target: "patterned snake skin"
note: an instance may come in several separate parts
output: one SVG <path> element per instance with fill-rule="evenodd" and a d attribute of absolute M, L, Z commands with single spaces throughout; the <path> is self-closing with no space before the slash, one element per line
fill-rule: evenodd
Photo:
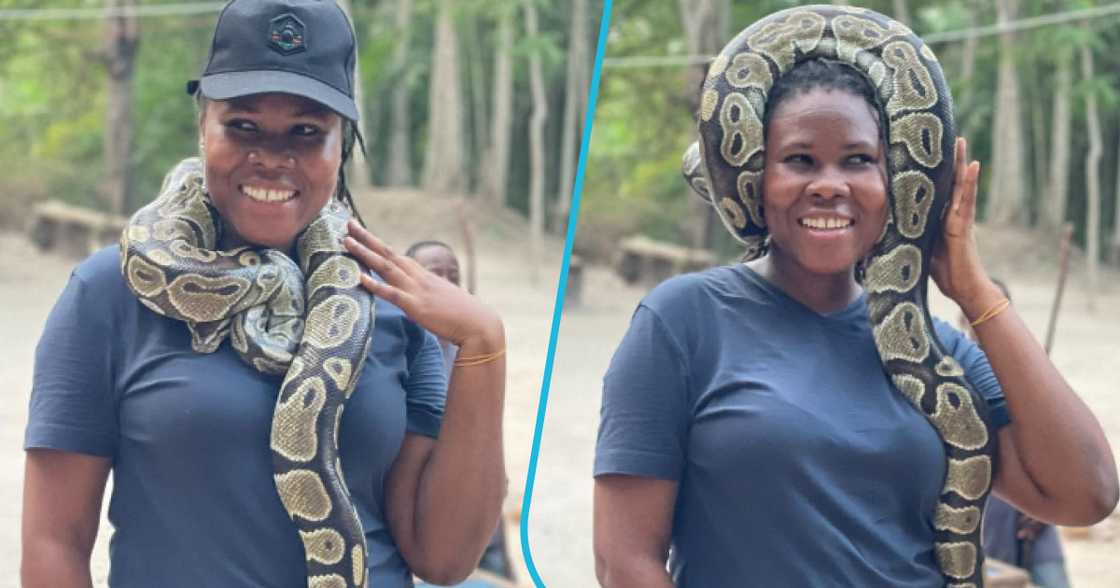
<path fill-rule="evenodd" d="M 716 208 L 723 223 L 747 248 L 747 260 L 765 254 L 767 231 L 762 211 L 763 117 L 767 96 L 776 79 L 806 59 L 824 58 L 846 63 L 865 75 L 876 89 L 887 120 L 890 203 L 886 227 L 866 260 L 864 281 L 873 334 L 884 368 L 898 390 L 926 417 L 942 438 L 947 459 L 947 475 L 933 516 L 935 556 L 946 584 L 949 588 L 983 587 L 980 525 L 982 510 L 991 486 L 996 439 L 989 432 L 987 406 L 966 380 L 961 367 L 936 339 L 927 308 L 927 279 L 932 248 L 942 229 L 942 216 L 952 191 L 954 135 L 951 99 L 941 68 L 929 47 L 906 27 L 876 12 L 858 8 L 820 5 L 783 10 L 758 21 L 735 37 L 712 62 L 700 100 L 699 140 L 685 154 L 683 171 L 691 187 Z"/>
<path fill-rule="evenodd" d="M 264 374 L 284 375 L 273 416 L 271 436 L 275 486 L 284 507 L 297 526 L 306 553 L 309 588 L 350 588 L 367 586 L 365 536 L 342 475 L 338 454 L 338 432 L 344 405 L 354 389 L 370 345 L 374 316 L 371 296 L 359 285 L 361 266 L 341 249 L 349 213 L 333 200 L 296 240 L 299 266 L 278 250 L 243 247 L 219 251 L 220 220 L 203 185 L 202 167 L 197 157 L 183 161 L 167 176 L 158 198 L 135 214 L 121 236 L 122 270 L 128 285 L 143 304 L 158 314 L 187 322 L 195 352 L 213 353 L 227 336 L 244 361 Z"/>

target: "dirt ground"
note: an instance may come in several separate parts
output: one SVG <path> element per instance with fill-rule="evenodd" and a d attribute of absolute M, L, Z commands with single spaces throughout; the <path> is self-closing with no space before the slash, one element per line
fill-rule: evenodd
<path fill-rule="evenodd" d="M 591 550 L 591 466 L 597 422 L 601 376 L 638 300 L 647 290 L 624 286 L 605 268 L 586 270 L 582 305 L 570 308 L 563 317 L 532 508 L 527 519 L 534 562 L 549 587 L 594 586 Z M 505 433 L 510 489 L 505 508 L 514 520 L 519 512 L 530 454 L 562 246 L 553 239 L 542 244 L 536 257 L 524 243 L 526 228 L 505 210 L 473 213 L 478 261 L 478 294 L 501 313 L 505 321 L 510 348 L 505 421 Z M 46 318 L 75 261 L 37 252 L 20 233 L 0 233 L 0 333 L 0 381 L 9 381 L 11 402 L 0 407 L 0 572 L 0 586 L 17 586 L 23 455 L 21 448 L 31 381 L 34 347 Z M 1120 397 L 1113 393 L 1112 372 L 1120 363 L 1120 276 L 1106 273 L 1099 289 L 1095 312 L 1090 312 L 1082 273 L 1076 273 L 1066 294 L 1054 355 L 1059 366 L 1101 419 L 1114 447 L 1120 447 Z M 397 248 L 423 238 L 439 238 L 461 249 L 455 198 L 431 198 L 415 192 L 380 192 L 359 201 L 368 224 Z M 1007 278 L 1019 309 L 1040 339 L 1044 331 L 1054 284 L 1053 258 L 1028 236 L 986 235 L 982 242 L 992 259 L 993 272 Z M 1115 554 L 1120 546 L 1120 518 L 1115 515 L 1108 522 L 1066 538 L 1065 546 L 1075 587 L 1116 586 L 1120 577 Z M 108 523 L 104 520 L 93 559 L 94 577 L 103 585 L 107 570 Z M 519 542 L 515 534 L 508 538 L 515 549 Z M 521 569 L 522 584 L 528 584 L 528 575 Z M 950 305 L 940 301 L 943 316 Z"/>

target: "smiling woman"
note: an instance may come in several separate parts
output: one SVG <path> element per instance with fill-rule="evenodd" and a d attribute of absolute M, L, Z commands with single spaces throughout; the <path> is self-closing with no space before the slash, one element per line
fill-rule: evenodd
<path fill-rule="evenodd" d="M 158 197 L 134 215 L 116 247 L 100 251 L 78 266 L 49 318 L 39 342 L 27 433 L 21 574 L 24 587 L 89 586 L 89 560 L 108 474 L 114 475 L 109 517 L 114 526 L 109 583 L 113 587 L 282 586 L 337 588 L 412 586 L 414 574 L 438 584 L 452 583 L 472 572 L 497 523 L 505 485 L 500 426 L 504 387 L 504 334 L 501 319 L 471 296 L 385 246 L 359 223 L 342 172 L 357 138 L 353 82 L 356 48 L 351 24 L 337 4 L 316 0 L 232 0 L 219 15 L 209 59 L 200 80 L 187 84 L 199 103 L 200 158 L 185 159 L 168 174 Z M 437 336 L 458 346 L 463 359 L 445 379 Z"/>
<path fill-rule="evenodd" d="M 239 245 L 241 241 L 289 251 L 297 234 L 312 221 L 335 194 L 342 154 L 342 117 L 311 99 L 287 94 L 271 93 L 253 95 L 225 101 L 205 100 L 200 119 L 200 135 L 208 191 L 214 206 L 229 228 L 223 248 Z"/>
<path fill-rule="evenodd" d="M 819 5 L 787 10 L 765 17 L 736 36 L 711 63 L 700 101 L 699 141 L 685 156 L 685 172 L 692 186 L 717 209 L 728 230 L 746 245 L 745 262 L 667 280 L 642 300 L 606 374 L 595 466 L 595 551 L 597 576 L 605 586 L 883 586 L 980 588 L 985 577 L 979 527 L 985 498 L 992 489 L 1041 520 L 1088 525 L 1109 514 L 1118 502 L 1117 470 L 1100 425 L 1061 376 L 985 272 L 972 237 L 979 163 L 967 161 L 967 143 L 953 137 L 951 98 L 933 52 L 906 27 L 868 9 Z M 925 307 L 927 276 L 968 315 L 984 351 L 946 323 L 931 320 Z"/>

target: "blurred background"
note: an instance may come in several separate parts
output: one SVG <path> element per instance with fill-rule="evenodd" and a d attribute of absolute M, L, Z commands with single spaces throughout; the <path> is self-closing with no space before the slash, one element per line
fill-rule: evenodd
<path fill-rule="evenodd" d="M 1120 116 L 1120 3 L 1046 0 L 867 0 L 851 4 L 873 9 L 907 23 L 932 46 L 951 84 L 959 133 L 970 140 L 970 156 L 982 161 L 978 241 L 986 268 L 1009 285 L 1016 308 L 1055 363 L 1101 421 L 1115 451 L 1120 448 L 1120 398 L 1116 396 L 1115 373 L 1120 366 Z M 534 560 L 549 586 L 589 586 L 595 583 L 591 544 L 591 474 L 601 389 L 601 378 L 639 300 L 656 283 L 672 274 L 735 261 L 742 253 L 710 208 L 692 193 L 680 176 L 681 155 L 695 137 L 695 109 L 706 63 L 738 32 L 765 14 L 806 3 L 770 0 L 615 0 L 574 247 L 576 254 L 556 355 L 529 530 Z M 1073 586 L 1106 588 L 1120 585 L 1120 515 L 1115 514 L 1092 528 L 1061 529 L 1067 569 Z M 960 310 L 935 291 L 931 303 L 935 314 L 954 323 Z M 1062 254 L 1067 227 L 1069 247 Z"/>
<path fill-rule="evenodd" d="M 510 489 L 506 504 L 507 536 L 518 585 L 530 581 L 520 560 L 517 527 L 559 269 L 567 215 L 603 6 L 602 0 L 547 2 L 540 0 L 403 0 L 339 1 L 351 14 L 358 37 L 360 101 L 367 156 L 348 173 L 359 209 L 373 231 L 401 250 L 417 240 L 436 239 L 450 243 L 464 266 L 464 284 L 499 311 L 505 321 L 509 345 L 506 442 Z M 183 87 L 202 70 L 221 2 L 137 0 L 0 0 L 0 252 L 0 381 L 10 382 L 9 401 L 0 406 L 0 581 L 1 586 L 16 586 L 23 459 L 22 445 L 35 346 L 48 313 L 74 265 L 93 249 L 115 241 L 126 216 L 155 197 L 163 176 L 180 159 L 197 154 L 197 114 Z M 110 525 L 105 521 L 92 562 L 96 581 L 105 582 Z"/>

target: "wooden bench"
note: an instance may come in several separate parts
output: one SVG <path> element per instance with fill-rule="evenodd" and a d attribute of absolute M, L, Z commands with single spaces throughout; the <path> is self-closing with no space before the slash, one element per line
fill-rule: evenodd
<path fill-rule="evenodd" d="M 712 253 L 706 250 L 692 249 L 665 242 L 656 241 L 641 234 L 624 239 L 620 244 L 620 251 L 616 266 L 617 273 L 628 283 L 633 284 L 654 285 L 676 274 L 705 269 L 715 264 L 715 259 Z"/>
<path fill-rule="evenodd" d="M 126 218 L 76 206 L 55 200 L 48 200 L 37 204 L 33 207 L 28 229 L 30 240 L 43 251 L 56 251 L 69 257 L 83 258 L 100 248 L 118 241 L 127 222 Z"/>

